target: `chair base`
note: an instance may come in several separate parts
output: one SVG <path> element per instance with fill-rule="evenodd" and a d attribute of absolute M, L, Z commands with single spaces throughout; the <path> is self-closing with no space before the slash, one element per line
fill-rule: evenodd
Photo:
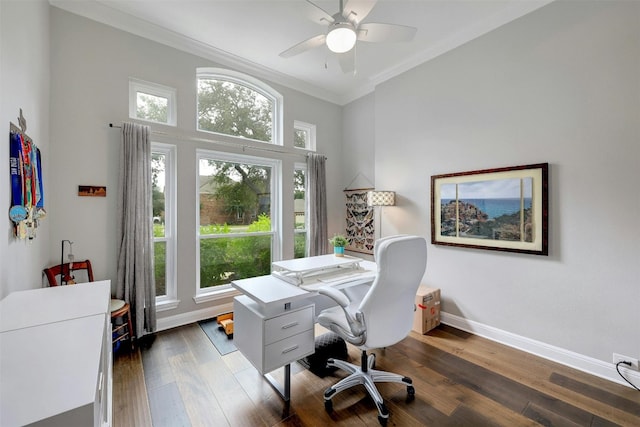
<path fill-rule="evenodd" d="M 388 372 L 374 369 L 375 365 L 375 354 L 367 355 L 366 351 L 362 351 L 360 366 L 342 360 L 334 359 L 328 359 L 327 366 L 340 368 L 348 372 L 349 375 L 327 389 L 324 394 L 325 404 L 325 408 L 328 412 L 332 412 L 332 403 L 331 399 L 337 394 L 351 387 L 358 385 L 363 385 L 373 400 L 378 410 L 378 419 L 381 425 L 386 425 L 389 416 L 389 412 L 385 405 L 383 400 L 375 385 L 376 382 L 393 382 L 403 384 L 407 386 L 407 401 L 412 401 L 415 397 L 415 390 L 412 384 L 411 378 Z"/>

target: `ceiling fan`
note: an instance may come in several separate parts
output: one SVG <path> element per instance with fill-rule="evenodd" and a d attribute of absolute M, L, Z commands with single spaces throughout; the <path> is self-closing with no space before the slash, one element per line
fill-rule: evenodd
<path fill-rule="evenodd" d="M 312 20 L 319 23 L 328 25 L 326 34 L 320 34 L 295 45 L 279 54 L 282 58 L 288 58 L 322 45 L 326 44 L 329 50 L 337 54 L 342 70 L 346 73 L 355 71 L 355 46 L 357 41 L 377 43 L 378 42 L 402 42 L 412 40 L 417 30 L 415 27 L 385 23 L 361 23 L 376 5 L 376 0 L 347 0 L 346 4 L 340 0 L 340 11 L 332 15 L 309 0 L 304 0 L 311 6 L 309 10 Z"/>

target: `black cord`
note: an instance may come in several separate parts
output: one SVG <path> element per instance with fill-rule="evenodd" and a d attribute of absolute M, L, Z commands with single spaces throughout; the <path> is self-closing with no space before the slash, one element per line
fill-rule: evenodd
<path fill-rule="evenodd" d="M 638 391 L 640 391 L 640 389 L 626 378 L 624 377 L 619 368 L 620 365 L 623 364 L 629 366 L 631 366 L 631 363 L 626 361 L 620 361 L 616 363 L 616 369 L 619 375 L 629 384 L 635 389 Z"/>

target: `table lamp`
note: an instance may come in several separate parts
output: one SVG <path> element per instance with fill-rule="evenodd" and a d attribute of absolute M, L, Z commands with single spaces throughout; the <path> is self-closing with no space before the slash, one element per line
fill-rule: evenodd
<path fill-rule="evenodd" d="M 381 224 L 381 208 L 385 206 L 395 206 L 395 191 L 374 191 L 376 190 L 367 192 L 367 205 L 370 206 L 379 208 L 378 217 L 380 233 L 379 231 L 379 237 L 382 237 Z"/>

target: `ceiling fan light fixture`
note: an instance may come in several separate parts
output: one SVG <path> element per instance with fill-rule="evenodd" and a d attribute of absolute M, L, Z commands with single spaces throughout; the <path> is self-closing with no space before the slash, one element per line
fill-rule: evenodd
<path fill-rule="evenodd" d="M 338 22 L 333 25 L 326 37 L 326 45 L 333 53 L 343 53 L 347 52 L 353 48 L 356 42 L 357 36 L 353 27 L 350 23 L 342 22 Z"/>

